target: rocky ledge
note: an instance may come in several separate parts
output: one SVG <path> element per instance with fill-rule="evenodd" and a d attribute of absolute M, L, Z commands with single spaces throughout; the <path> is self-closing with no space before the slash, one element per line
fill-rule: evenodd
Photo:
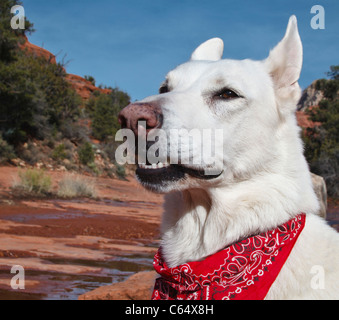
<path fill-rule="evenodd" d="M 79 300 L 150 300 L 156 276 L 156 271 L 144 271 L 135 274 L 131 276 L 125 281 L 106 286 L 101 287 L 96 289 L 92 291 L 79 296 Z"/>

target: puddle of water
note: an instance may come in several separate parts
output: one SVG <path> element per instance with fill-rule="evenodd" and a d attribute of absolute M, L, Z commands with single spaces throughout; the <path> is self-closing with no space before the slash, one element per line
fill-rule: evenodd
<path fill-rule="evenodd" d="M 44 295 L 42 294 L 26 293 L 18 291 L 14 291 L 4 290 L 0 289 L 0 300 L 42 300 L 44 297 Z"/>
<path fill-rule="evenodd" d="M 156 206 L 158 205 L 154 202 L 138 201 L 127 201 L 117 200 L 105 199 L 101 199 L 99 204 L 103 204 L 109 206 L 121 207 L 136 208 L 147 208 Z"/>
<path fill-rule="evenodd" d="M 109 274 L 112 272 L 116 274 L 123 272 L 133 273 L 146 270 L 152 270 L 153 255 L 139 255 L 130 255 L 115 257 L 111 260 L 105 261 L 97 261 L 91 260 L 75 259 L 51 258 L 45 258 L 44 260 L 54 264 L 58 264 L 77 265 L 81 266 L 101 268 L 105 270 L 104 274 Z"/>
<path fill-rule="evenodd" d="M 152 270 L 152 264 L 153 256 L 138 254 L 133 255 L 115 256 L 112 260 L 106 261 L 80 260 L 76 260 L 53 258 L 44 259 L 47 263 L 60 264 L 76 265 L 96 267 L 101 269 L 101 273 L 89 274 L 81 274 L 73 275 L 61 273 L 35 271 L 29 270 L 25 271 L 25 280 L 34 280 L 40 282 L 36 287 L 28 288 L 21 290 L 14 290 L 10 289 L 6 290 L 2 287 L 0 290 L 0 299 L 17 300 L 77 300 L 78 296 L 102 286 L 122 281 L 131 275 L 139 271 Z M 0 279 L 10 279 L 13 275 L 9 273 L 9 270 L 0 270 Z"/>
<path fill-rule="evenodd" d="M 63 212 L 43 213 L 29 214 L 25 213 L 12 215 L 5 216 L 7 215 L 2 215 L 1 218 L 3 220 L 7 220 L 20 223 L 23 223 L 35 220 L 47 220 L 66 219 L 70 219 L 88 217 L 95 217 L 94 215 L 92 216 L 85 213 L 79 212 L 73 212 L 67 211 L 69 212 Z"/>
<path fill-rule="evenodd" d="M 142 208 L 157 205 L 155 202 L 143 201 L 128 201 L 107 199 L 103 198 L 105 199 L 100 199 L 99 203 L 105 205 L 120 207 L 129 207 Z M 63 208 L 62 204 L 66 205 L 70 203 L 76 203 L 81 204 L 88 203 L 88 199 L 68 199 L 66 200 L 58 199 L 56 203 L 56 201 L 51 201 L 58 207 Z"/>
<path fill-rule="evenodd" d="M 93 218 L 97 216 L 94 214 L 90 214 L 90 215 L 86 212 L 78 210 L 71 210 L 67 209 L 67 212 L 63 211 L 54 211 L 43 213 L 26 213 L 28 212 L 18 214 L 18 213 L 15 214 L 1 215 L 1 219 L 20 223 L 24 223 L 35 220 L 46 220 L 67 219 L 73 219 L 86 217 Z M 151 202 L 137 201 L 125 201 L 106 199 L 102 199 L 99 203 L 107 206 L 124 207 L 140 209 L 152 207 L 156 204 Z M 52 201 L 55 205 L 61 209 L 66 209 L 60 204 L 75 203 L 85 203 L 89 200 L 79 199 L 72 199 L 70 200 L 64 200 Z"/>

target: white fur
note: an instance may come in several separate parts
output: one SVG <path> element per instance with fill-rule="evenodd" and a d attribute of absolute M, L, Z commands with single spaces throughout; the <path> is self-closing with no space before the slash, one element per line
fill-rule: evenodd
<path fill-rule="evenodd" d="M 200 45 L 193 53 L 190 61 L 171 71 L 166 77 L 170 92 L 146 98 L 143 102 L 160 101 L 164 119 L 163 129 L 180 128 L 190 129 L 223 128 L 223 152 L 216 154 L 216 165 L 223 168 L 223 174 L 219 177 L 208 181 L 190 177 L 166 186 L 157 191 L 166 193 L 162 226 L 162 246 L 165 259 L 170 267 L 190 261 L 201 259 L 245 237 L 275 228 L 301 212 L 307 213 L 306 225 L 293 250 L 266 298 L 271 299 L 298 299 L 339 298 L 339 235 L 315 214 L 319 205 L 313 189 L 308 167 L 303 155 L 303 148 L 295 115 L 296 104 L 300 96 L 300 88 L 297 82 L 302 65 L 302 46 L 298 32 L 296 18 L 291 16 L 285 36 L 264 61 L 242 60 L 220 60 L 224 44 L 216 37 Z M 226 86 L 237 92 L 242 98 L 225 101 L 214 101 L 211 97 L 211 92 Z M 312 268 L 317 264 L 325 269 L 325 289 L 312 289 Z"/>
<path fill-rule="evenodd" d="M 191 56 L 191 60 L 204 60 L 217 61 L 221 59 L 223 52 L 224 46 L 223 41 L 219 38 L 211 38 L 213 39 L 208 40 L 200 45 L 192 54 Z"/>

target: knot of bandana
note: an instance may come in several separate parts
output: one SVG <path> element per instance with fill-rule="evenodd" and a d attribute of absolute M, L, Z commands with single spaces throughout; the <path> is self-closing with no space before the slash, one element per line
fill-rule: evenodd
<path fill-rule="evenodd" d="M 154 300 L 238 300 L 242 299 L 251 300 L 259 300 L 264 299 L 284 264 L 305 225 L 306 214 L 300 214 L 277 228 L 242 240 L 200 261 L 191 262 L 171 268 L 167 266 L 162 256 L 161 247 L 155 255 L 153 264 L 156 271 L 161 277 L 156 280 L 152 298 Z"/>

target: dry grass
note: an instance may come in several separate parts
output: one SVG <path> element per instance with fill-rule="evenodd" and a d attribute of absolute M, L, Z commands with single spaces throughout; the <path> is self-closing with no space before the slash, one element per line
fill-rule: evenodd
<path fill-rule="evenodd" d="M 94 198 L 97 196 L 97 191 L 94 183 L 89 180 L 89 179 L 82 177 L 78 175 L 71 174 L 66 176 L 59 182 L 59 186 L 57 194 L 59 197 L 64 198 L 87 197 Z"/>
<path fill-rule="evenodd" d="M 28 169 L 24 171 L 19 171 L 19 180 L 14 182 L 12 186 L 14 190 L 25 194 L 44 195 L 49 194 L 51 189 L 52 183 L 51 177 L 44 172 L 46 171 L 35 169 Z"/>

